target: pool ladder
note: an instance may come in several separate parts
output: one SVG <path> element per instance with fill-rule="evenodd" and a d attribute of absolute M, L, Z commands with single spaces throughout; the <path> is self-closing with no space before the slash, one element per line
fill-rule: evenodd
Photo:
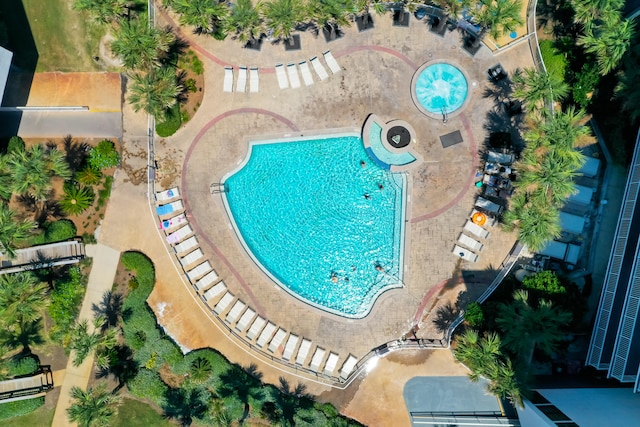
<path fill-rule="evenodd" d="M 448 115 L 447 111 L 445 107 L 441 107 L 442 114 L 443 118 L 442 120 L 445 125 L 448 121 Z"/>
<path fill-rule="evenodd" d="M 212 183 L 210 186 L 210 193 L 213 194 L 218 194 L 226 192 L 226 188 L 225 184 L 221 183 Z"/>

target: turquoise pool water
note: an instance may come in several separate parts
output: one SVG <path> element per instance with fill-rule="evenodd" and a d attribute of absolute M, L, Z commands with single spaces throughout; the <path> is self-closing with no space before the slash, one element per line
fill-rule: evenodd
<path fill-rule="evenodd" d="M 452 65 L 444 63 L 437 63 L 428 66 L 421 72 L 417 79 L 415 89 L 415 94 L 418 101 L 424 109 L 433 114 L 442 114 L 444 108 L 447 113 L 451 113 L 459 109 L 464 103 L 468 94 L 468 83 L 463 73 L 456 67 Z"/>
<path fill-rule="evenodd" d="M 363 317 L 368 313 L 376 297 L 387 289 L 401 286 L 404 209 L 405 175 L 387 171 L 373 163 L 367 155 L 359 136 L 341 136 L 306 140 L 252 143 L 249 158 L 241 167 L 225 179 L 225 203 L 241 241 L 256 263 L 278 284 L 296 297 L 324 310 L 347 317 Z"/>

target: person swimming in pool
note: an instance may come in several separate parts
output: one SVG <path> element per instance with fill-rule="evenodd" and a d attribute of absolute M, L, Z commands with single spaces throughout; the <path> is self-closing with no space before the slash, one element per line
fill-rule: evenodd
<path fill-rule="evenodd" d="M 379 190 L 384 190 L 384 185 L 382 183 L 378 183 L 378 186 Z"/>
<path fill-rule="evenodd" d="M 368 200 L 371 199 L 371 195 L 370 197 L 369 193 L 365 193 L 364 196 L 364 198 Z"/>
<path fill-rule="evenodd" d="M 361 168 L 365 168 L 366 166 L 366 162 L 362 160 L 361 159 L 360 164 Z"/>

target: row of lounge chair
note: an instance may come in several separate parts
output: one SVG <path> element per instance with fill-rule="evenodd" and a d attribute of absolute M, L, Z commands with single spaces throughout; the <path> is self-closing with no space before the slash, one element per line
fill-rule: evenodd
<path fill-rule="evenodd" d="M 259 349 L 264 349 L 287 362 L 306 368 L 314 372 L 334 376 L 340 358 L 337 353 L 327 351 L 318 345 L 311 354 L 313 344 L 311 340 L 286 331 L 260 316 L 250 307 L 234 295 L 212 267 L 208 259 L 201 262 L 204 255 L 189 223 L 175 231 L 171 231 L 174 225 L 161 227 L 167 234 L 167 240 L 171 245 L 189 280 L 204 303 L 213 313 Z M 175 214 L 185 209 L 180 198 L 180 190 L 176 187 L 156 193 L 156 199 L 160 205 L 155 209 L 162 223 L 186 217 L 185 213 Z M 344 361 L 338 373 L 341 380 L 345 381 L 353 371 L 359 359 L 350 354 Z M 163 220 L 162 217 L 174 215 L 169 220 Z"/>
<path fill-rule="evenodd" d="M 477 210 L 473 209 L 463 228 L 463 232 L 459 235 L 457 243 L 454 247 L 452 253 L 469 262 L 477 262 L 479 256 L 477 253 L 483 249 L 484 244 L 464 233 L 471 234 L 478 238 L 485 239 L 489 237 L 490 233 L 480 225 L 477 224 L 472 220 L 476 214 L 481 213 Z M 485 214 L 485 220 L 489 219 Z M 490 226 L 493 223 L 489 222 Z"/>
<path fill-rule="evenodd" d="M 305 86 L 309 86 L 314 84 L 314 80 L 309 65 L 307 61 L 302 61 L 297 64 L 293 63 L 289 63 L 285 68 L 284 64 L 277 64 L 275 68 L 277 80 L 280 89 L 285 89 L 289 87 L 294 88 L 299 88 L 301 84 L 300 78 L 298 72 L 298 67 Z M 320 80 L 324 80 L 330 77 L 321 61 L 315 56 L 309 60 L 317 76 Z M 328 50 L 323 53 L 325 61 L 331 72 L 335 74 L 341 71 L 341 68 L 335 59 L 332 53 Z"/>
<path fill-rule="evenodd" d="M 235 91 L 244 93 L 247 89 L 247 80 L 249 83 L 249 92 L 254 93 L 259 92 L 259 73 L 257 67 L 252 67 L 247 70 L 247 67 L 241 66 L 238 69 L 238 75 L 235 88 Z M 228 65 L 225 69 L 223 84 L 223 92 L 233 92 L 234 84 L 233 86 L 234 78 L 234 69 Z"/>

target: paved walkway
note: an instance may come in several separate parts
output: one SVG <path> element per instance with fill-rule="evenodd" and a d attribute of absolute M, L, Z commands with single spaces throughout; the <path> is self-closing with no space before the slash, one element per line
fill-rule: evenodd
<path fill-rule="evenodd" d="M 86 246 L 87 256 L 93 258 L 92 266 L 85 295 L 79 316 L 80 320 L 86 318 L 89 322 L 89 331 L 93 333 L 93 326 L 92 321 L 94 317 L 92 307 L 100 303 L 105 292 L 111 290 L 120 256 L 119 252 L 105 245 L 99 244 Z M 86 389 L 90 378 L 94 371 L 93 367 L 94 355 L 90 354 L 80 366 L 76 367 L 73 364 L 74 353 L 72 351 L 63 376 L 63 380 L 52 424 L 53 427 L 69 426 L 66 410 L 71 404 L 70 394 L 71 388 L 75 386 Z M 61 376 L 59 371 L 56 380 Z"/>

